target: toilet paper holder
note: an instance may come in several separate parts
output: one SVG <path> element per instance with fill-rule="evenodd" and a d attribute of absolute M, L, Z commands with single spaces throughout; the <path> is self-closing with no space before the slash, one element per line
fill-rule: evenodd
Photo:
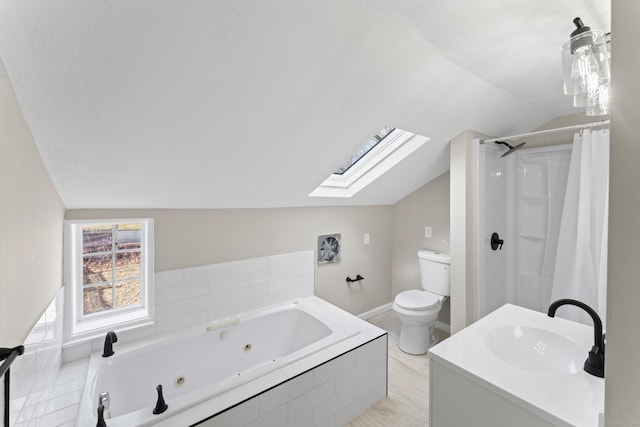
<path fill-rule="evenodd" d="M 353 279 L 350 277 L 346 277 L 346 282 L 349 283 L 357 282 L 365 279 L 359 274 L 358 274 L 355 279 Z"/>

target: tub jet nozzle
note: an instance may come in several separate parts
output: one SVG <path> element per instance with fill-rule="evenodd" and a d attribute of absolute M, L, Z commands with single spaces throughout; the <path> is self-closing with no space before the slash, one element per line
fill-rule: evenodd
<path fill-rule="evenodd" d="M 157 400 L 156 405 L 153 411 L 153 414 L 156 415 L 160 414 L 164 412 L 168 409 L 168 405 L 165 402 L 163 396 L 162 389 L 162 385 L 158 385 L 156 388 L 157 392 Z"/>

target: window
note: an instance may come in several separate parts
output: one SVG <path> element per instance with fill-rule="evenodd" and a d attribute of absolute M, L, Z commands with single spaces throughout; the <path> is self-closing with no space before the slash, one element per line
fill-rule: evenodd
<path fill-rule="evenodd" d="M 403 160 L 429 140 L 429 138 L 397 128 L 387 126 L 375 135 L 352 156 L 345 164 L 332 174 L 313 191 L 309 195 L 309 197 L 351 197 L 367 186 Z"/>
<path fill-rule="evenodd" d="M 153 291 L 153 223 L 151 219 L 136 220 L 96 221 L 70 221 L 66 223 L 65 238 L 66 252 L 67 314 L 71 321 L 67 323 L 65 333 L 67 340 L 94 336 L 116 327 L 124 328 L 148 322 L 152 319 L 153 309 L 152 295 Z"/>

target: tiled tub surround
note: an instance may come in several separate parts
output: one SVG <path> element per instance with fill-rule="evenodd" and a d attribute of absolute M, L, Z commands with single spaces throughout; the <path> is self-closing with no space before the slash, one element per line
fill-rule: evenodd
<path fill-rule="evenodd" d="M 235 314 L 300 297 L 314 295 L 314 250 L 297 252 L 160 272 L 155 274 L 155 322 L 151 325 L 129 330 L 118 330 L 118 345 L 168 333 L 183 328 L 216 320 Z M 64 346 L 63 361 L 67 362 L 89 357 L 93 352 L 102 350 L 105 338 L 101 337 L 90 341 Z"/>
<path fill-rule="evenodd" d="M 204 426 L 259 425 L 343 425 L 386 395 L 387 361 L 387 339 L 384 331 L 347 313 L 316 297 L 312 296 L 231 317 L 224 321 L 182 330 L 177 333 L 119 347 L 114 356 L 104 360 L 97 352 L 91 358 L 77 422 L 77 426 L 96 425 L 97 396 L 102 392 L 109 392 L 111 402 L 107 422 L 110 427 L 155 425 L 167 426 L 200 424 Z M 170 409 L 159 415 L 152 415 L 156 384 L 163 384 L 164 397 Z M 135 376 L 136 384 L 127 385 L 126 380 Z M 178 385 L 174 380 L 180 376 L 186 380 Z"/>
<path fill-rule="evenodd" d="M 69 377 L 61 374 L 61 366 L 63 307 L 63 289 L 61 289 L 44 312 L 23 344 L 25 348 L 25 353 L 16 359 L 11 367 L 10 412 L 10 425 L 18 427 L 35 426 L 57 426 L 74 419 L 82 383 L 66 384 Z M 67 386 L 57 388 L 55 381 L 58 376 Z M 64 414 L 71 411 L 71 415 Z"/>

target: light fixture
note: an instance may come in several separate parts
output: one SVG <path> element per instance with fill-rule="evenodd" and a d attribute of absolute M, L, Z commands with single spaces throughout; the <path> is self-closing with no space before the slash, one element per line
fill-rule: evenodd
<path fill-rule="evenodd" d="M 607 44 L 609 35 L 600 30 L 593 30 L 589 27 L 584 25 L 578 16 L 573 21 L 577 28 L 570 35 L 570 40 L 562 45 L 563 74 L 564 80 L 564 93 L 573 96 L 573 106 L 578 107 L 586 107 L 586 116 L 609 115 L 610 104 L 609 93 L 610 75 L 609 52 Z"/>

